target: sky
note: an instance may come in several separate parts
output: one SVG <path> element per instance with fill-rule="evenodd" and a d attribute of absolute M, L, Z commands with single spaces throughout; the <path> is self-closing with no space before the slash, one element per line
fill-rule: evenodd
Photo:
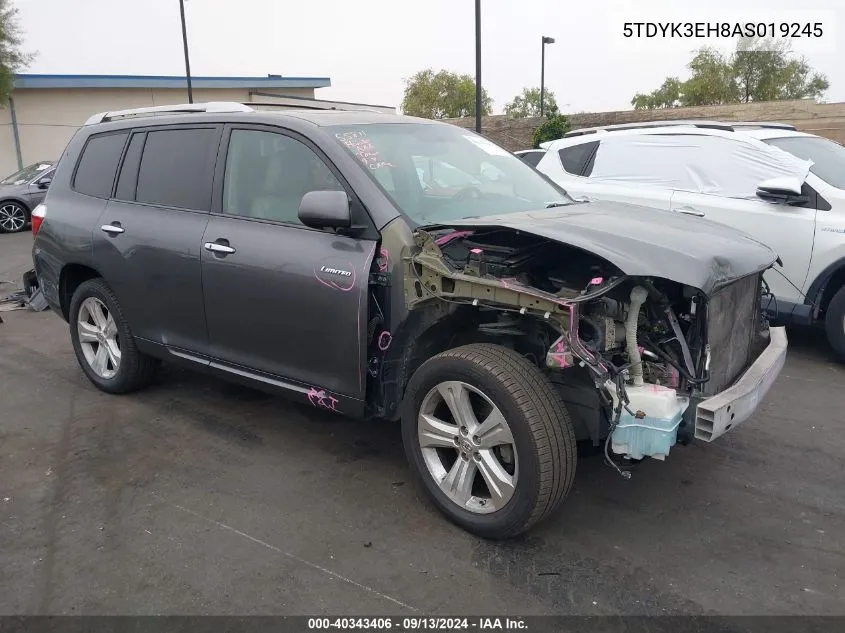
<path fill-rule="evenodd" d="M 546 82 L 563 112 L 587 112 L 629 109 L 632 95 L 657 88 L 668 75 L 687 78 L 686 66 L 693 50 L 707 42 L 727 51 L 734 47 L 734 41 L 675 38 L 624 38 L 625 22 L 749 21 L 767 23 L 822 22 L 822 37 L 793 40 L 793 49 L 830 80 L 827 102 L 845 101 L 845 3 L 841 0 L 645 0 L 589 0 L 573 3 L 560 0 L 481 0 L 482 32 L 482 84 L 493 99 L 496 113 L 525 87 L 540 86 L 541 36 L 554 37 L 556 43 L 546 46 Z M 406 78 L 427 67 L 475 75 L 474 0 L 366 0 L 185 0 L 192 75 L 261 76 L 267 75 L 331 77 L 332 87 L 317 90 L 317 98 L 400 106 Z M 185 74 L 178 0 L 14 0 L 25 41 L 24 49 L 38 56 L 24 72 L 82 74 Z"/>

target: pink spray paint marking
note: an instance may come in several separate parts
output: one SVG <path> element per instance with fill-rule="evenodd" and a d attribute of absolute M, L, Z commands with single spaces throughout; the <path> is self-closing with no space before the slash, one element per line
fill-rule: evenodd
<path fill-rule="evenodd" d="M 679 373 L 677 369 L 671 366 L 669 367 L 670 374 L 670 387 L 677 388 L 679 384 Z"/>
<path fill-rule="evenodd" d="M 379 252 L 378 267 L 379 272 L 384 272 L 388 270 L 389 264 L 389 252 L 387 248 L 381 247 Z"/>
<path fill-rule="evenodd" d="M 475 248 L 470 250 L 470 252 L 474 254 L 482 254 L 483 252 L 483 250 L 479 248 Z"/>
<path fill-rule="evenodd" d="M 313 406 L 330 410 L 334 412 L 338 412 L 337 407 L 339 400 L 326 392 L 324 389 L 319 390 L 314 387 L 311 387 L 307 395 L 309 401 Z"/>
<path fill-rule="evenodd" d="M 441 246 L 455 239 L 466 237 L 472 235 L 475 231 L 456 231 L 440 237 L 435 240 L 435 245 Z"/>
<path fill-rule="evenodd" d="M 589 283 L 589 285 L 601 285 L 603 282 L 603 278 L 601 277 L 594 277 Z"/>
<path fill-rule="evenodd" d="M 554 351 L 547 353 L 553 360 L 557 362 L 560 368 L 566 368 L 570 365 L 567 360 L 566 348 L 562 339 L 559 339 L 554 346 Z"/>
<path fill-rule="evenodd" d="M 389 347 L 392 342 L 392 334 L 388 331 L 383 331 L 379 336 L 377 342 L 378 349 L 382 351 L 386 351 Z"/>

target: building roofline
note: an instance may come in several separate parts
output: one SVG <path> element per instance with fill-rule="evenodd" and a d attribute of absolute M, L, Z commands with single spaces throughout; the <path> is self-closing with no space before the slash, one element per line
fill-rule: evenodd
<path fill-rule="evenodd" d="M 71 74 L 17 74 L 13 85 L 17 89 L 106 88 L 183 88 L 187 81 L 186 76 L 154 75 L 93 75 Z M 259 77 L 207 76 L 192 76 L 191 80 L 193 88 L 243 88 L 247 89 L 298 88 L 318 88 L 331 86 L 331 80 L 327 77 L 284 77 L 276 75 Z"/>

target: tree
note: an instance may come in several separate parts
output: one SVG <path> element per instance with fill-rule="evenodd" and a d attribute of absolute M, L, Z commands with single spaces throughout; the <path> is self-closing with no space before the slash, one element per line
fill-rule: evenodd
<path fill-rule="evenodd" d="M 540 116 L 540 88 L 524 88 L 521 95 L 517 96 L 509 103 L 504 108 L 505 114 L 512 118 L 518 118 L 535 117 Z M 557 110 L 557 105 L 554 93 L 548 90 L 544 90 L 544 110 L 547 111 Z"/>
<path fill-rule="evenodd" d="M 572 128 L 568 117 L 559 113 L 556 106 L 546 111 L 546 120 L 534 131 L 533 138 L 533 146 L 535 149 L 539 148 L 541 143 L 561 138 Z"/>
<path fill-rule="evenodd" d="M 13 88 L 15 73 L 29 64 L 34 56 L 30 54 L 26 54 L 21 51 L 22 38 L 20 28 L 18 24 L 18 9 L 12 6 L 10 0 L 0 0 L 0 105 L 5 105 Z"/>
<path fill-rule="evenodd" d="M 789 40 L 772 40 L 756 38 L 743 38 L 738 43 L 735 51 L 728 57 L 714 49 L 706 47 L 699 49 L 688 65 L 692 76 L 684 82 L 675 77 L 668 77 L 660 87 L 651 93 L 635 95 L 631 102 L 635 109 L 651 109 L 793 99 L 823 96 L 830 83 L 824 75 L 814 72 L 805 59 L 793 57 Z"/>
<path fill-rule="evenodd" d="M 407 80 L 402 103 L 402 110 L 404 114 L 434 119 L 467 117 L 475 114 L 475 80 L 468 74 L 460 75 L 444 70 L 435 73 L 431 68 L 417 73 Z M 482 87 L 482 115 L 490 115 L 492 108 L 492 100 Z"/>

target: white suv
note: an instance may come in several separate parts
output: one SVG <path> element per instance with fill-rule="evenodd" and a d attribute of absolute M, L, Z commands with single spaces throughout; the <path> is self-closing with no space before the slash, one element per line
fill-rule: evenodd
<path fill-rule="evenodd" d="M 766 312 L 774 321 L 801 324 L 824 323 L 828 339 L 840 358 L 845 362 L 845 147 L 827 139 L 796 131 L 793 125 L 688 121 L 628 125 L 573 131 L 561 139 L 542 144 L 546 152 L 535 167 L 575 196 L 626 202 L 699 217 L 732 226 L 771 246 L 779 255 L 783 266 L 770 270 L 765 277 L 772 295 L 763 301 Z"/>

